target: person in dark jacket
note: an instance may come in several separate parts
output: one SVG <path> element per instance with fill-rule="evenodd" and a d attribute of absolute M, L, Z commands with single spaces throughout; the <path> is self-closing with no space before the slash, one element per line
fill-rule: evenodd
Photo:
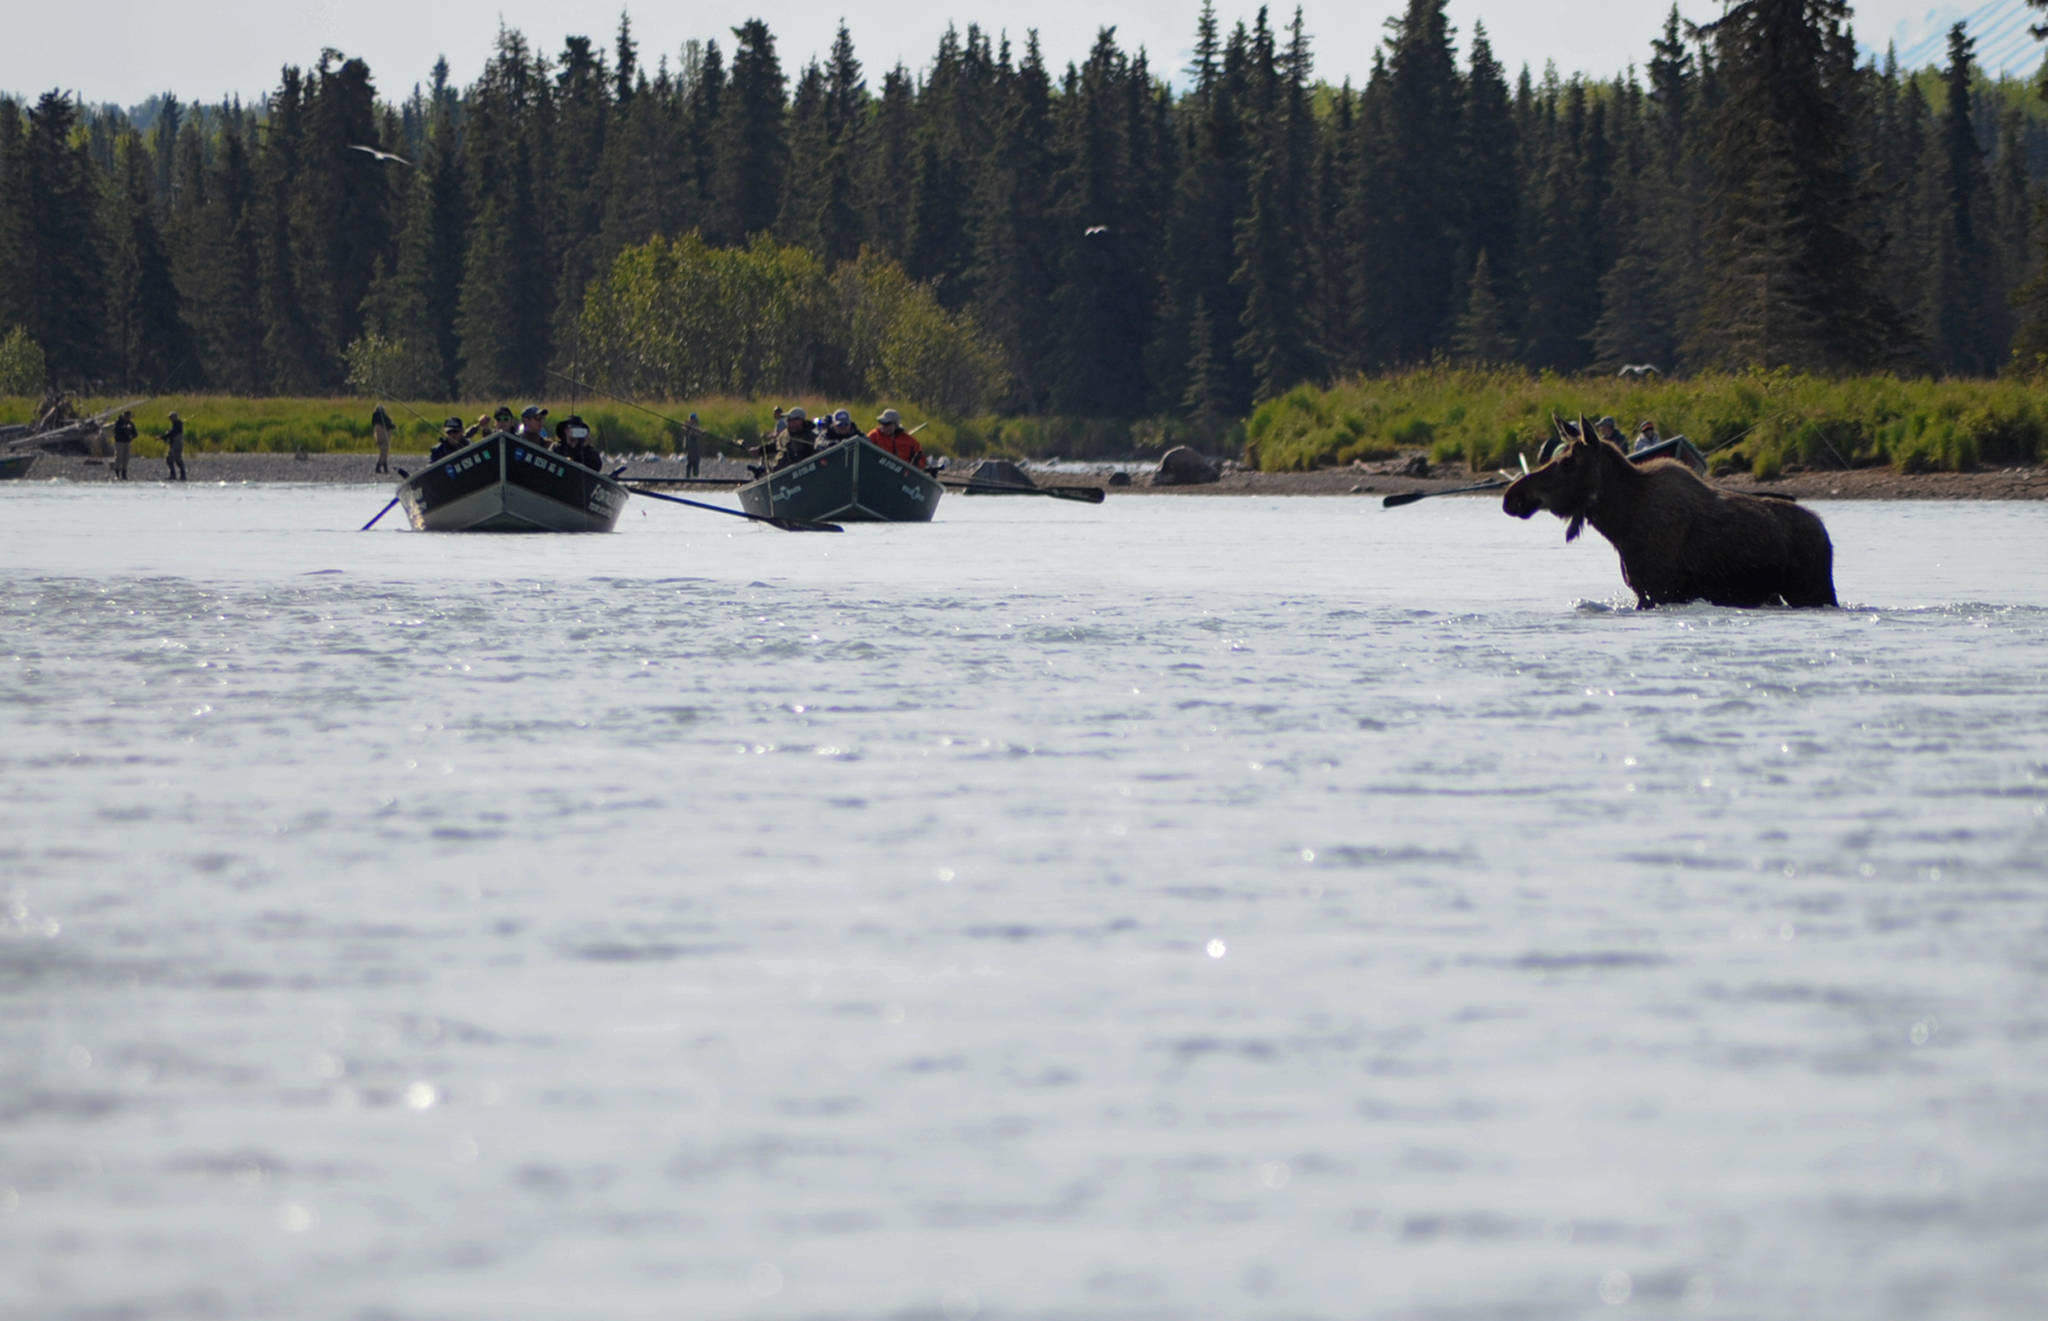
<path fill-rule="evenodd" d="M 469 441 L 461 420 L 459 416 L 451 416 L 445 420 L 443 431 L 440 438 L 428 455 L 428 462 L 439 462 L 463 448 Z"/>
<path fill-rule="evenodd" d="M 184 458 L 185 434 L 183 423 L 178 413 L 174 411 L 168 414 L 170 428 L 159 436 L 166 444 L 167 480 L 182 481 L 187 480 Z"/>
<path fill-rule="evenodd" d="M 685 477 L 695 478 L 699 474 L 702 452 L 703 432 L 700 426 L 697 413 L 691 411 L 684 426 L 683 455 L 685 462 Z"/>
<path fill-rule="evenodd" d="M 595 471 L 601 469 L 604 457 L 593 442 L 591 430 L 581 417 L 573 414 L 559 422 L 554 432 L 558 440 L 552 448 L 553 453 Z"/>
<path fill-rule="evenodd" d="M 823 424 L 821 445 L 834 445 L 862 435 L 848 409 L 838 409 Z"/>
<path fill-rule="evenodd" d="M 377 451 L 377 462 L 374 469 L 375 473 L 388 473 L 391 446 L 395 425 L 381 402 L 375 407 L 371 419 L 372 432 Z"/>
<path fill-rule="evenodd" d="M 117 480 L 127 480 L 130 455 L 133 443 L 138 435 L 138 429 L 132 418 L 132 413 L 124 410 L 118 418 L 113 431 L 113 437 L 115 454 L 113 474 Z"/>

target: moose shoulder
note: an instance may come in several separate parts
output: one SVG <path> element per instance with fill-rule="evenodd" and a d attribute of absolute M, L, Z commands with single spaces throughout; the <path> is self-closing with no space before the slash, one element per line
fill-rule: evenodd
<path fill-rule="evenodd" d="M 1777 604 L 1805 607 L 1837 605 L 1832 578 L 1832 545 L 1820 518 L 1790 500 L 1718 491 L 1677 461 L 1658 459 L 1637 467 L 1618 448 L 1597 439 L 1570 440 L 1541 466 L 1514 481 L 1503 495 L 1504 512 L 1524 520 L 1542 508 L 1570 521 L 1566 540 L 1573 540 L 1588 522 L 1619 552 L 1623 575 L 1643 608 L 1699 600 L 1725 606 L 1750 607 Z"/>

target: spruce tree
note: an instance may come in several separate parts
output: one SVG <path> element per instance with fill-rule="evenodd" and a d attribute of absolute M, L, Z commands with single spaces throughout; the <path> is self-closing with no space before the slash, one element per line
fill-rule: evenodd
<path fill-rule="evenodd" d="M 1845 0 L 1743 0 L 1705 29 L 1713 38 L 1724 95 L 1712 111 L 1711 165 L 1718 201 L 1707 237 L 1705 298 L 1694 341 L 1698 356 L 1710 362 L 1828 370 L 1873 366 L 1892 357 L 1905 336 L 1897 314 L 1879 293 L 1869 253 L 1851 226 L 1860 198 L 1847 164 L 1848 134 L 1837 89 L 1827 82 L 1830 48 L 1848 17 Z"/>
<path fill-rule="evenodd" d="M 158 389 L 192 366 L 191 336 L 182 318 L 169 255 L 162 238 L 154 208 L 155 167 L 141 137 L 131 130 L 118 146 L 117 158 L 118 177 L 108 189 L 105 231 L 109 237 L 104 306 L 109 369 L 121 387 Z"/>
<path fill-rule="evenodd" d="M 91 310 L 104 307 L 106 273 L 101 247 L 99 186 L 88 149 L 73 142 L 80 112 L 68 98 L 55 91 L 44 94 L 27 112 L 5 165 L 5 205 L 0 207 L 0 266 L 8 272 L 0 326 L 20 325 L 42 347 L 50 380 L 70 388 L 97 378 L 107 364 L 103 340 Z"/>
<path fill-rule="evenodd" d="M 1462 93 L 1443 0 L 1408 0 L 1404 15 L 1389 26 L 1385 101 L 1377 108 L 1384 117 L 1384 154 L 1378 166 L 1378 254 L 1371 313 L 1383 340 L 1385 356 L 1396 362 L 1418 363 L 1447 342 L 1454 313 L 1453 294 L 1464 273 L 1459 268 L 1460 234 L 1465 226 L 1459 144 Z"/>
<path fill-rule="evenodd" d="M 1129 416 L 1143 411 L 1148 395 L 1143 366 L 1151 293 L 1143 280 L 1142 255 L 1135 251 L 1125 222 L 1128 209 L 1145 203 L 1128 190 L 1131 163 L 1125 80 L 1131 75 L 1130 61 L 1116 45 L 1113 26 L 1100 29 L 1085 65 L 1069 69 L 1060 103 L 1058 132 L 1063 165 L 1054 182 L 1060 242 L 1064 256 L 1061 287 L 1055 292 L 1054 407 L 1064 412 Z"/>
<path fill-rule="evenodd" d="M 775 51 L 775 40 L 763 21 L 755 19 L 731 30 L 736 41 L 716 132 L 716 161 L 711 212 L 706 222 L 706 236 L 715 242 L 735 244 L 772 230 L 781 206 L 783 189 L 789 166 L 786 137 L 785 79 Z"/>
<path fill-rule="evenodd" d="M 1051 135 L 1052 90 L 1034 31 L 1028 35 L 1024 60 L 1000 83 L 1001 108 L 994 147 L 979 178 L 972 209 L 974 254 L 967 278 L 973 316 L 1000 348 L 1012 392 L 1009 405 L 1033 412 L 1045 408 L 1050 387 L 1051 296 L 1056 276 L 1057 237 L 1048 210 L 1053 167 Z"/>
<path fill-rule="evenodd" d="M 1504 70 L 1495 58 L 1483 25 L 1475 23 L 1460 128 L 1460 207 L 1466 223 L 1460 236 L 1462 251 L 1484 255 L 1493 287 L 1483 294 L 1474 289 L 1467 294 L 1466 310 L 1469 317 L 1475 299 L 1496 305 L 1502 332 L 1507 334 L 1515 321 L 1505 295 L 1519 284 L 1518 238 L 1520 193 L 1515 185 L 1518 148 L 1515 118 Z"/>
<path fill-rule="evenodd" d="M 1234 228 L 1235 267 L 1231 279 L 1244 298 L 1235 351 L 1251 372 L 1255 399 L 1270 398 L 1320 374 L 1321 364 L 1310 337 L 1306 227 L 1311 214 L 1310 170 L 1315 128 L 1309 105 L 1310 58 L 1300 10 L 1295 12 L 1284 57 L 1276 52 L 1262 15 L 1253 49 L 1251 96 L 1257 127 L 1257 149 L 1251 167 L 1248 211 Z"/>
<path fill-rule="evenodd" d="M 1514 361 L 1515 341 L 1509 329 L 1502 300 L 1497 292 L 1497 282 L 1492 273 L 1488 252 L 1481 248 L 1472 273 L 1466 305 L 1458 320 L 1452 343 L 1453 352 L 1469 362 L 1484 365 L 1501 365 Z"/>
<path fill-rule="evenodd" d="M 1972 115 L 1971 88 L 1975 46 L 1961 22 L 1952 26 L 1948 41 L 1949 64 L 1944 76 L 1945 106 L 1938 124 L 1938 147 L 1930 153 L 1940 199 L 1934 218 L 1934 260 L 1927 272 L 1931 287 L 1925 303 L 1932 315 L 1924 328 L 1940 364 L 1950 372 L 1989 374 L 2004 360 L 2009 335 L 1991 204 L 1991 189 Z"/>
<path fill-rule="evenodd" d="M 869 97 L 848 28 L 839 26 L 826 68 L 824 150 L 820 185 L 811 195 L 817 250 L 829 268 L 855 258 L 865 239 L 858 173 L 865 159 L 864 130 L 868 119 Z"/>
<path fill-rule="evenodd" d="M 224 131 L 206 185 L 207 200 L 199 227 L 213 240 L 189 260 L 190 275 L 181 288 L 188 317 L 195 334 L 204 379 L 213 388 L 237 394 L 253 394 L 268 387 L 265 318 L 260 314 L 264 292 L 263 261 L 258 186 L 242 128 L 231 123 Z"/>

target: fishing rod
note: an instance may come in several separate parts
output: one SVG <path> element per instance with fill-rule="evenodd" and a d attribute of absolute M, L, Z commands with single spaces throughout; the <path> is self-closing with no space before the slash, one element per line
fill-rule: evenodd
<path fill-rule="evenodd" d="M 715 435 L 699 425 L 677 420 L 638 403 L 609 393 L 567 375 L 550 369 L 547 374 L 578 388 L 647 414 L 683 430 L 694 430 L 720 443 L 731 444 L 743 450 L 748 449 L 748 442 L 740 439 Z"/>
<path fill-rule="evenodd" d="M 430 427 L 435 425 L 430 419 L 402 400 L 393 398 L 389 402 L 398 402 L 401 408 L 408 412 Z"/>

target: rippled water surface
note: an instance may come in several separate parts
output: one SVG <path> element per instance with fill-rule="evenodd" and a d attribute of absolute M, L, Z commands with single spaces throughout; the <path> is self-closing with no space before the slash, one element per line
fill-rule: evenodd
<path fill-rule="evenodd" d="M 951 498 L 933 525 L 798 536 L 641 501 L 609 538 L 362 536 L 374 490 L 21 486 L 0 499 L 0 1314 L 10 1318 L 1541 1318 L 1594 1316 L 2037 1318 L 2048 1282 L 2048 507 L 1827 504 L 1842 611 L 1629 610 L 1611 550 L 1480 502 L 1116 497 L 1104 506 Z"/>

